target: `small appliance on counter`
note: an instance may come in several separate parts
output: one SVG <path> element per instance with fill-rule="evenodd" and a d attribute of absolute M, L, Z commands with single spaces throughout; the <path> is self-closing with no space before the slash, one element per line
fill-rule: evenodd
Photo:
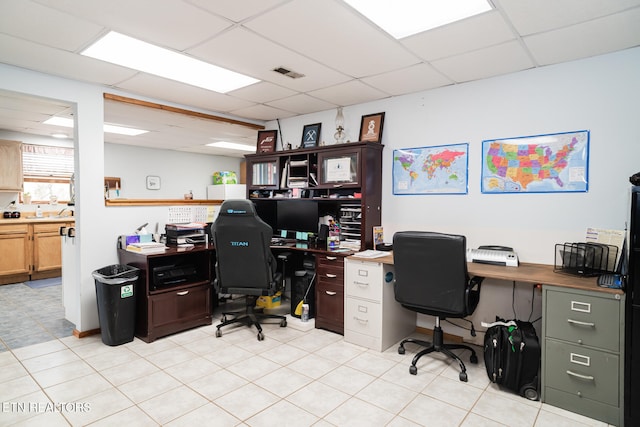
<path fill-rule="evenodd" d="M 21 214 L 17 207 L 14 200 L 6 207 L 6 209 L 3 213 L 3 218 L 5 219 L 16 218 L 20 218 Z"/>

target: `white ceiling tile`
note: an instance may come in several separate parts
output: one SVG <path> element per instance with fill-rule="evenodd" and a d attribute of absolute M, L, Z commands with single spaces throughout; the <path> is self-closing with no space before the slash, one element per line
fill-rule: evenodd
<path fill-rule="evenodd" d="M 296 92 L 287 88 L 267 82 L 263 81 L 228 93 L 228 95 L 239 98 L 258 103 L 262 103 L 271 101 L 291 96 L 297 93 Z"/>
<path fill-rule="evenodd" d="M 498 11 L 492 11 L 441 27 L 402 39 L 401 43 L 425 60 L 433 60 L 455 55 L 502 43 L 515 39 L 516 35 L 511 30 Z"/>
<path fill-rule="evenodd" d="M 231 20 L 235 22 L 240 22 L 246 19 L 259 14 L 280 4 L 284 0 L 244 0 L 240 1 L 234 0 L 217 0 L 213 2 L 210 0 L 184 0 L 190 3 Z"/>
<path fill-rule="evenodd" d="M 241 28 L 235 28 L 187 52 L 201 59 L 256 78 L 300 91 L 307 91 L 347 81 L 349 77 L 306 57 L 260 37 L 251 31 Z M 273 68 L 283 67 L 302 74 L 305 76 L 296 80 L 273 71 Z"/>
<path fill-rule="evenodd" d="M 393 95 L 399 95 L 431 89 L 452 84 L 453 82 L 429 65 L 425 64 L 419 64 L 400 70 L 361 79 L 361 81 L 386 93 Z"/>
<path fill-rule="evenodd" d="M 310 95 L 333 104 L 332 106 L 346 106 L 375 100 L 388 97 L 390 95 L 372 87 L 364 84 L 356 79 L 348 82 L 315 91 L 309 92 Z"/>
<path fill-rule="evenodd" d="M 267 103 L 270 106 L 288 111 L 295 112 L 299 114 L 306 114 L 312 112 L 335 108 L 337 104 L 332 104 L 305 94 L 301 94 Z"/>
<path fill-rule="evenodd" d="M 66 50 L 72 52 L 84 46 L 85 42 L 98 36 L 103 29 L 100 25 L 83 20 L 70 14 L 61 12 L 27 0 L 18 1 L 0 0 L 0 28 L 2 33 L 9 34 L 19 38 Z"/>
<path fill-rule="evenodd" d="M 499 0 L 498 4 L 520 35 L 528 35 L 583 22 L 635 7 L 640 6 L 640 0 L 539 0 L 533 1 L 511 0 Z"/>
<path fill-rule="evenodd" d="M 131 36 L 159 45 L 181 51 L 205 40 L 233 24 L 222 18 L 215 16 L 199 7 L 194 6 L 182 1 L 164 1 L 160 3 L 155 0 L 38 0 L 38 2 L 59 10 L 84 18 L 88 21 Z"/>
<path fill-rule="evenodd" d="M 289 111 L 288 111 L 263 104 L 258 104 L 250 107 L 231 111 L 232 114 L 242 117 L 266 121 L 291 117 L 298 115 L 299 114 Z"/>
<path fill-rule="evenodd" d="M 526 69 L 533 67 L 534 65 L 518 41 L 514 41 L 500 45 L 432 62 L 434 67 L 453 80 L 457 82 L 463 82 L 490 77 Z"/>
<path fill-rule="evenodd" d="M 317 1 L 313 0 L 294 0 L 243 24 L 265 37 L 352 77 L 362 77 L 381 73 L 408 66 L 419 62 L 417 58 L 404 49 L 399 49 L 397 41 L 376 27 L 342 3 L 334 0 Z"/>
<path fill-rule="evenodd" d="M 557 30 L 525 37 L 524 41 L 531 53 L 539 64 L 545 65 L 598 55 L 607 52 L 619 50 L 635 46 L 640 44 L 640 8 L 622 14 L 618 14 Z M 608 37 L 602 37 L 602 34 L 608 34 Z"/>
<path fill-rule="evenodd" d="M 50 74 L 83 81 L 110 85 L 134 75 L 136 71 L 61 50 L 0 34 L 0 56 L 2 62 Z"/>
<path fill-rule="evenodd" d="M 132 78 L 118 84 L 118 88 L 158 99 L 163 99 L 180 104 L 195 106 L 213 111 L 227 112 L 234 109 L 245 108 L 253 104 L 252 102 L 181 83 L 155 76 L 142 73 L 140 73 Z"/>

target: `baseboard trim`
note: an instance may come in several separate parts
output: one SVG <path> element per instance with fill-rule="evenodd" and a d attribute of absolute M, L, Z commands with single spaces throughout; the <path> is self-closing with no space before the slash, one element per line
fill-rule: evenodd
<path fill-rule="evenodd" d="M 77 337 L 78 338 L 82 338 L 98 334 L 100 333 L 100 329 L 99 328 L 85 331 L 79 331 L 76 329 L 73 330 L 73 336 Z"/>

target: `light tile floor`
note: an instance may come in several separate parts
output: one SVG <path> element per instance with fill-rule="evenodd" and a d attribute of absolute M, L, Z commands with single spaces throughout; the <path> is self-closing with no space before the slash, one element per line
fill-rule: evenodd
<path fill-rule="evenodd" d="M 319 329 L 298 330 L 292 318 L 288 327 L 264 325 L 265 341 L 257 341 L 255 332 L 245 327 L 225 328 L 222 338 L 215 338 L 215 326 L 206 326 L 163 338 L 149 344 L 139 340 L 115 347 L 105 346 L 98 335 L 80 339 L 71 336 L 0 352 L 0 425 L 95 426 L 184 426 L 203 425 L 228 426 L 587 426 L 606 426 L 599 422 L 500 390 L 488 381 L 480 352 L 478 366 L 467 363 L 469 383 L 459 382 L 457 366 L 438 354 L 420 359 L 417 376 L 409 375 L 408 368 L 414 349 L 408 346 L 406 355 L 398 355 L 396 345 L 382 353 L 346 343 L 342 336 Z"/>

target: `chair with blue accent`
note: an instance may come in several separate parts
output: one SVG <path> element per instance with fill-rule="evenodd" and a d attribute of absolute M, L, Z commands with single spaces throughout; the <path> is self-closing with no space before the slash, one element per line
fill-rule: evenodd
<path fill-rule="evenodd" d="M 211 227 L 212 237 L 216 254 L 214 287 L 219 294 L 231 294 L 246 295 L 246 307 L 244 314 L 223 312 L 221 323 L 217 325 L 216 337 L 222 337 L 221 327 L 237 323 L 245 323 L 248 327 L 255 326 L 258 331 L 257 337 L 260 342 L 264 339 L 260 321 L 268 318 L 279 320 L 281 328 L 287 325 L 285 316 L 261 313 L 254 308 L 259 296 L 274 296 L 281 284 L 281 277 L 277 271 L 277 262 L 270 249 L 270 243 L 273 232 L 271 227 L 260 219 L 256 212 L 254 205 L 250 200 L 226 200 L 222 204 L 217 218 Z"/>

